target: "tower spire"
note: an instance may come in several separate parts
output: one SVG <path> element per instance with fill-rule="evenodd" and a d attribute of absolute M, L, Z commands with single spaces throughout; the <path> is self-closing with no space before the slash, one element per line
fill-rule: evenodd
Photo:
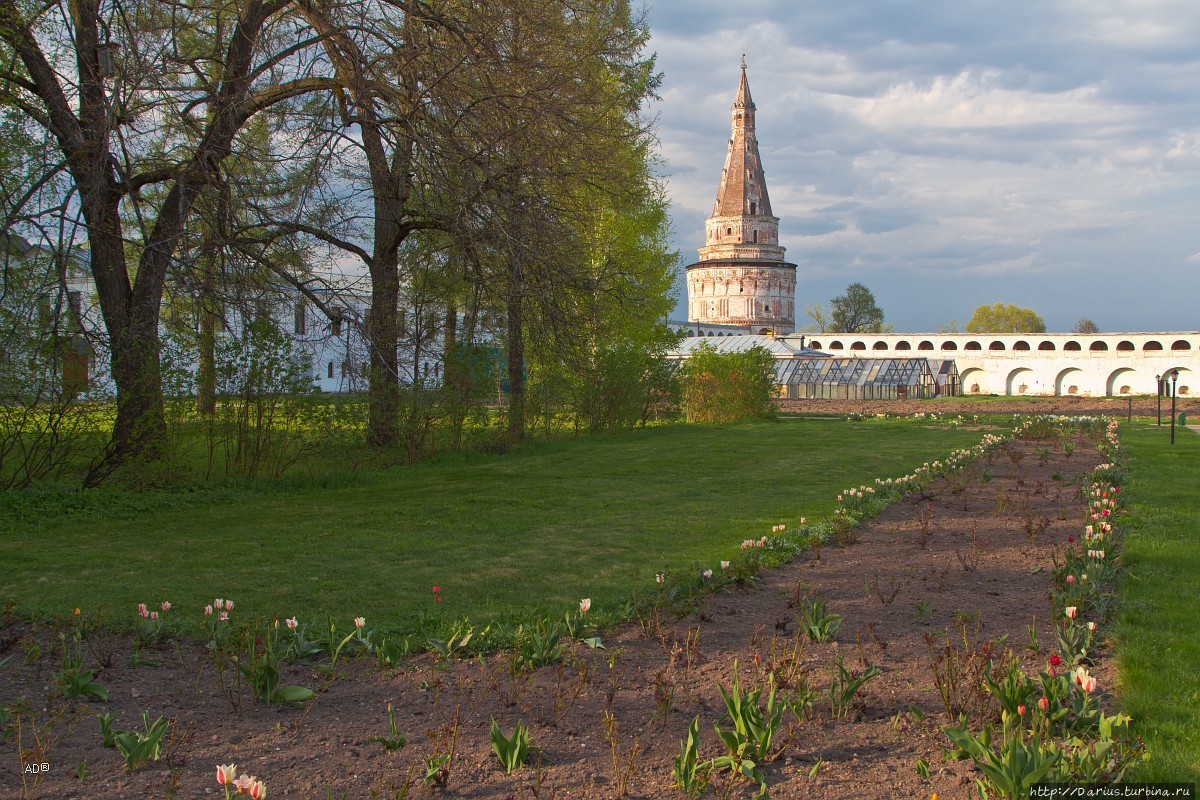
<path fill-rule="evenodd" d="M 743 53 L 739 84 L 731 110 L 732 132 L 712 215 L 706 221 L 705 246 L 699 249 L 699 261 L 687 267 L 689 321 L 744 327 L 750 332 L 790 332 L 794 327 L 795 264 L 784 261 L 785 249 L 778 242 L 779 219 L 772 214 L 755 131 L 755 106 L 750 93 L 745 57 Z"/>
<path fill-rule="evenodd" d="M 731 110 L 732 131 L 725 165 L 717 193 L 713 216 L 771 216 L 771 207 L 755 133 L 755 106 L 749 88 L 745 61 L 743 57 L 739 84 Z"/>

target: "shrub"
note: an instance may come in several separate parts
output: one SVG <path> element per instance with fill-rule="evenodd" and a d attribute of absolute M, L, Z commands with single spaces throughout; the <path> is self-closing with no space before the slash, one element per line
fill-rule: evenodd
<path fill-rule="evenodd" d="M 754 347 L 742 352 L 719 353 L 705 342 L 696 348 L 682 370 L 684 403 L 688 422 L 719 423 L 755 418 L 771 418 L 774 414 L 773 391 L 776 379 L 773 356 L 764 348 Z"/>

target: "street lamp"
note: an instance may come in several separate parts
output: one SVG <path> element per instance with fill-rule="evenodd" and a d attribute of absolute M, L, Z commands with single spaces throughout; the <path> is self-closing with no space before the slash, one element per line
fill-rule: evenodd
<path fill-rule="evenodd" d="M 1176 387 L 1178 375 L 1178 369 L 1174 369 L 1171 374 L 1171 444 L 1175 444 L 1176 401 Z"/>
<path fill-rule="evenodd" d="M 1162 385 L 1162 375 L 1156 375 L 1157 415 L 1157 426 L 1161 428 L 1161 407 Z"/>

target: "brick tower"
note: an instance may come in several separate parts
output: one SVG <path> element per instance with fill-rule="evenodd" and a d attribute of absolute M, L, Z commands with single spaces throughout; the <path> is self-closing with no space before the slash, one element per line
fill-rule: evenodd
<path fill-rule="evenodd" d="M 755 132 L 755 106 L 751 97 L 743 58 L 740 81 L 732 109 L 732 135 L 712 214 L 706 221 L 706 245 L 699 249 L 699 262 L 687 266 L 688 318 L 691 322 L 744 326 L 756 333 L 770 332 L 784 334 L 794 331 L 796 265 L 784 260 L 785 248 L 778 243 L 778 217 L 773 217 Z"/>

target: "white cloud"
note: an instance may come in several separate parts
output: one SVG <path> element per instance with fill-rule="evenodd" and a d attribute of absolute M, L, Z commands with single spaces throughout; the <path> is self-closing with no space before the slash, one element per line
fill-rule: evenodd
<path fill-rule="evenodd" d="M 658 112 L 679 248 L 689 262 L 702 242 L 704 216 L 710 211 L 725 153 L 739 58 L 745 49 L 769 188 L 789 258 L 802 266 L 797 306 L 825 301 L 859 279 L 895 305 L 884 309 L 899 328 L 929 329 L 984 302 L 1016 302 L 1034 307 L 1054 326 L 1069 327 L 1080 315 L 1107 316 L 1105 326 L 1195 328 L 1195 316 L 1185 292 L 1163 297 L 1156 287 L 1193 279 L 1200 252 L 1195 220 L 1200 214 L 1200 10 L 1193 0 L 1118 0 L 1098 5 L 1090 0 L 1049 0 L 1036 4 L 926 0 L 922 3 L 844 4 L 761 2 L 731 6 L 713 1 L 698 6 L 664 1 L 652 10 L 653 40 L 666 80 Z M 1121 286 L 1120 310 L 1112 309 L 1112 287 Z"/>

